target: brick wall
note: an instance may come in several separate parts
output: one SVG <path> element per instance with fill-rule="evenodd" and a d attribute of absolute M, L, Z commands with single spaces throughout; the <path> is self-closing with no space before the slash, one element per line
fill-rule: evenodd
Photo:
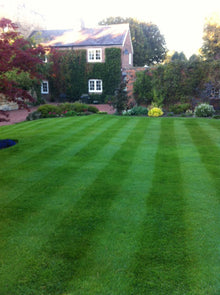
<path fill-rule="evenodd" d="M 127 93 L 129 98 L 133 98 L 134 97 L 133 94 L 133 87 L 134 83 L 136 80 L 136 73 L 141 71 L 145 71 L 147 69 L 144 67 L 130 67 L 132 68 L 127 68 L 123 69 L 123 73 L 126 74 L 127 84 Z"/>

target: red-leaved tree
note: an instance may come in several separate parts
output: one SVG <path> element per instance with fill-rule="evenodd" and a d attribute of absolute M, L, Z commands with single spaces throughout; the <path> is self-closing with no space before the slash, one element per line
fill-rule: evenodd
<path fill-rule="evenodd" d="M 23 38 L 17 30 L 17 26 L 10 20 L 3 17 L 0 21 L 0 93 L 6 97 L 8 101 L 12 101 L 17 103 L 19 107 L 28 109 L 27 102 L 33 102 L 34 98 L 30 95 L 29 91 L 33 85 L 32 82 L 39 84 L 43 77 L 40 68 L 43 63 L 45 52 L 43 46 L 35 46 L 29 41 Z M 7 121 L 8 113 L 0 110 L 0 121 Z"/>

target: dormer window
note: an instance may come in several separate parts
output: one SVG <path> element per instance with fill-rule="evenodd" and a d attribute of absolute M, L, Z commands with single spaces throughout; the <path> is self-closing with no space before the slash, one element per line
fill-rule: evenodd
<path fill-rule="evenodd" d="M 98 48 L 94 48 L 96 49 L 88 49 L 88 62 L 101 62 L 102 60 L 102 50 Z"/>

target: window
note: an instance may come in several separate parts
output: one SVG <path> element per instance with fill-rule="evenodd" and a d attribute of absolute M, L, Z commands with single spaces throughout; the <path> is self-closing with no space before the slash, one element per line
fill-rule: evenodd
<path fill-rule="evenodd" d="M 48 94 L 49 92 L 49 86 L 48 81 L 42 81 L 41 86 L 41 93 L 44 94 Z"/>
<path fill-rule="evenodd" d="M 133 54 L 129 53 L 129 65 L 132 65 L 132 55 Z"/>
<path fill-rule="evenodd" d="M 97 92 L 101 93 L 102 91 L 102 80 L 98 80 L 94 79 L 93 80 L 89 80 L 88 87 L 89 85 L 89 92 Z"/>
<path fill-rule="evenodd" d="M 102 50 L 100 49 L 88 49 L 88 62 L 101 62 L 102 60 Z"/>

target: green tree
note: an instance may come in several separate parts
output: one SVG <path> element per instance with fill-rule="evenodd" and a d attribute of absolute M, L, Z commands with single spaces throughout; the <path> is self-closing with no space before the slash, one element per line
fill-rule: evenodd
<path fill-rule="evenodd" d="M 203 45 L 201 49 L 201 51 L 204 57 L 209 60 L 219 60 L 220 58 L 220 20 L 217 20 L 214 16 L 210 18 L 209 18 L 206 23 L 204 27 L 203 42 L 204 40 Z"/>
<path fill-rule="evenodd" d="M 121 115 L 123 110 L 127 109 L 128 99 L 126 88 L 126 82 L 122 81 L 121 82 L 118 89 L 116 89 L 114 97 L 112 99 L 111 104 L 116 110 L 119 115 Z"/>
<path fill-rule="evenodd" d="M 147 71 L 141 71 L 143 72 L 138 72 L 136 75 L 136 80 L 134 84 L 134 93 L 135 99 L 138 105 L 139 105 L 142 103 L 150 103 L 152 100 L 153 95 L 152 90 L 152 74 Z"/>
<path fill-rule="evenodd" d="M 171 58 L 171 61 L 187 61 L 187 59 L 184 53 L 182 52 L 180 52 L 180 53 L 176 51 L 176 53 L 175 51 Z"/>
<path fill-rule="evenodd" d="M 134 66 L 139 66 L 150 65 L 162 62 L 165 58 L 166 54 L 166 46 L 164 36 L 161 34 L 157 25 L 150 23 L 140 22 L 134 18 L 110 17 L 106 19 L 99 22 L 99 25 L 105 25 L 125 23 L 129 23 L 130 27 L 131 35 L 134 51 Z"/>

